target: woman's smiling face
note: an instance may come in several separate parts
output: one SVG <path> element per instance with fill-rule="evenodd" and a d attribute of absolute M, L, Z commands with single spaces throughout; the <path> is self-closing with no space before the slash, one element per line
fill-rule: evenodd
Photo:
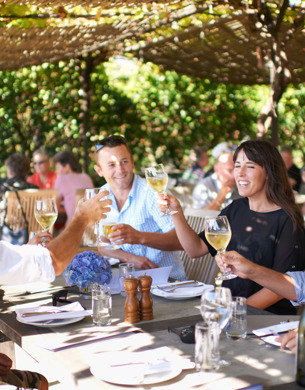
<path fill-rule="evenodd" d="M 247 198 L 265 196 L 266 198 L 266 182 L 268 179 L 267 173 L 264 167 L 262 167 L 254 162 L 249 160 L 244 151 L 242 149 L 238 154 L 235 162 L 234 175 L 238 189 L 240 195 Z"/>

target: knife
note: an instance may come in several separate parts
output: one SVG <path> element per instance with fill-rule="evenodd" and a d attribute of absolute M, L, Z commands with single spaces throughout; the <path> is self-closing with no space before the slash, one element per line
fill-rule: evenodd
<path fill-rule="evenodd" d="M 73 312 L 66 310 L 48 310 L 50 311 L 33 312 L 29 312 L 21 314 L 21 317 L 26 317 L 39 315 L 54 314 L 58 313 L 69 312 L 73 313 Z"/>
<path fill-rule="evenodd" d="M 159 285 L 155 286 L 159 288 L 161 287 L 164 288 L 169 287 L 169 288 L 171 287 L 187 285 L 198 284 L 202 284 L 203 286 L 203 283 L 196 281 L 187 281 L 183 282 L 175 283 L 171 283 Z"/>

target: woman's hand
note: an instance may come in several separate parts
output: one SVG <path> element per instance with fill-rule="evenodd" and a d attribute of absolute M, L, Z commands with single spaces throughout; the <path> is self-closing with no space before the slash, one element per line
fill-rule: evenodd
<path fill-rule="evenodd" d="M 179 211 L 177 210 L 181 209 L 181 205 L 178 199 L 174 197 L 174 196 L 170 194 L 165 192 L 166 193 L 158 194 L 157 195 L 159 199 L 158 206 L 161 213 L 165 213 L 167 208 L 171 211 Z"/>
<path fill-rule="evenodd" d="M 216 255 L 215 258 L 219 267 L 222 271 L 226 269 L 228 271 L 237 275 L 242 278 L 250 278 L 251 274 L 253 273 L 256 266 L 254 263 L 248 260 L 244 257 L 235 251 L 230 251 L 220 255 Z"/>

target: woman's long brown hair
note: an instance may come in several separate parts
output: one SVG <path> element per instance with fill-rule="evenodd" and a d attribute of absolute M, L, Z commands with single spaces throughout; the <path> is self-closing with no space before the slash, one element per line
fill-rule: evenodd
<path fill-rule="evenodd" d="M 277 148 L 267 140 L 250 140 L 241 143 L 235 151 L 233 157 L 234 163 L 240 150 L 244 152 L 249 160 L 257 164 L 265 169 L 268 176 L 268 179 L 266 187 L 266 195 L 268 200 L 279 206 L 289 215 L 292 220 L 294 228 L 295 229 L 303 227 L 303 219 L 298 206 L 295 201 L 293 191 L 289 182 L 287 171 L 282 158 Z"/>

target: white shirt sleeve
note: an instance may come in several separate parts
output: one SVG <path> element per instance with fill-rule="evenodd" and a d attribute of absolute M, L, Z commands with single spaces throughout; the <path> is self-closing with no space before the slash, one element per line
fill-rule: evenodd
<path fill-rule="evenodd" d="M 289 301 L 295 306 L 296 306 L 302 303 L 305 303 L 305 272 L 303 271 L 295 271 L 291 272 L 286 272 L 286 274 L 290 276 L 293 279 L 296 296 L 297 299 L 296 302 L 292 301 Z"/>
<path fill-rule="evenodd" d="M 7 285 L 28 283 L 37 281 L 50 282 L 55 279 L 55 272 L 52 263 L 52 259 L 50 253 L 47 248 L 41 246 L 31 245 L 27 245 L 17 246 L 0 240 L 0 284 L 7 284 Z"/>

